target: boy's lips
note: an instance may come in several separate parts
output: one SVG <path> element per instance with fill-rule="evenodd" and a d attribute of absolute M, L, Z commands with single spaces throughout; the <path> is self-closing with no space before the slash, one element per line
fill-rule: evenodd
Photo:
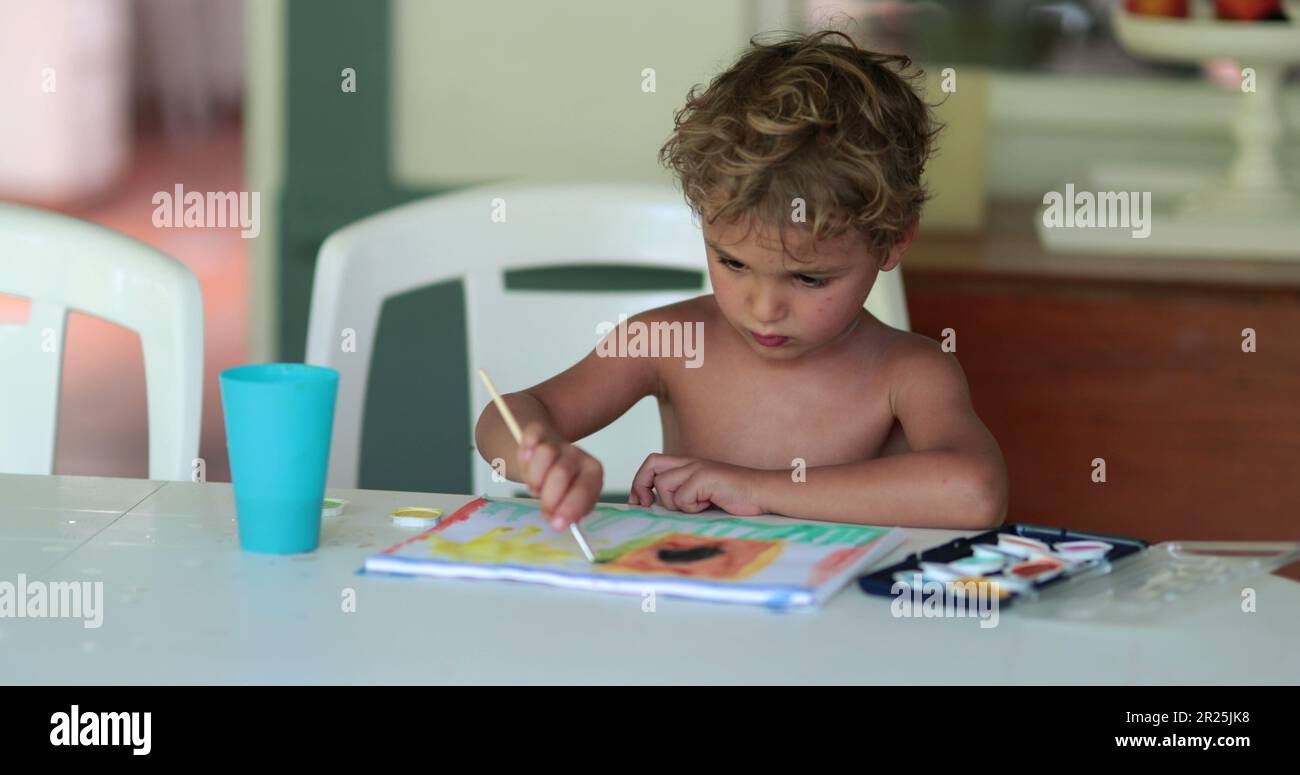
<path fill-rule="evenodd" d="M 759 344 L 770 347 L 778 346 L 788 341 L 788 337 L 775 335 L 764 335 L 757 332 L 751 331 L 751 335 Z"/>

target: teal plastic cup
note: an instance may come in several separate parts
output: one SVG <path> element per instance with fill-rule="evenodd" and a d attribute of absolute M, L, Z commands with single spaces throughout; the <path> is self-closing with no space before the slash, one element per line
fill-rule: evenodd
<path fill-rule="evenodd" d="M 226 370 L 219 377 L 234 490 L 240 544 L 244 551 L 281 554 L 310 552 L 318 547 L 339 372 L 325 367 L 289 363 L 249 365 Z"/>

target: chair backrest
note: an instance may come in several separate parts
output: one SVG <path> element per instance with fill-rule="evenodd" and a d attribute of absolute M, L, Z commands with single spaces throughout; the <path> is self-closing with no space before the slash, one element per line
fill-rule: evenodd
<path fill-rule="evenodd" d="M 317 262 L 308 335 L 307 362 L 338 369 L 340 377 L 329 477 L 331 487 L 356 487 L 366 382 L 381 308 L 386 298 L 453 279 L 463 281 L 466 301 L 472 427 L 489 398 L 475 374 L 485 367 L 502 392 L 521 390 L 562 371 L 589 353 L 599 341 L 596 325 L 709 291 L 705 250 L 700 229 L 680 194 L 668 183 L 511 183 L 473 188 L 421 200 L 363 219 L 332 234 L 321 247 Z M 505 289 L 506 270 L 594 264 L 682 269 L 704 273 L 704 289 L 688 291 L 546 291 Z M 646 453 L 661 449 L 662 433 L 655 399 L 646 397 L 616 422 L 580 443 L 604 465 L 607 491 L 625 492 Z M 907 318 L 898 271 L 882 274 L 866 306 L 885 322 L 906 329 Z M 492 468 L 471 450 L 474 491 L 491 495 L 513 495 L 519 484 L 492 481 Z M 350 329 L 355 352 L 345 353 L 340 345 L 344 330 Z"/>
<path fill-rule="evenodd" d="M 152 247 L 108 229 L 67 216 L 12 204 L 0 204 L 0 293 L 30 299 L 30 312 L 26 324 L 0 326 L 0 472 L 46 474 L 53 472 L 66 318 L 69 310 L 83 312 L 135 331 L 141 339 L 148 405 L 149 477 L 156 480 L 188 480 L 198 451 L 201 415 L 203 352 L 203 306 L 198 280 L 188 268 Z"/>

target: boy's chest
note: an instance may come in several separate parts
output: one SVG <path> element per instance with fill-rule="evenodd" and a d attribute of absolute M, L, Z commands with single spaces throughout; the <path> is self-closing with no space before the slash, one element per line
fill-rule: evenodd
<path fill-rule="evenodd" d="M 665 453 L 707 459 L 769 470 L 792 467 L 799 458 L 809 467 L 859 461 L 876 457 L 892 436 L 901 436 L 889 406 L 888 385 L 882 376 L 861 368 L 848 368 L 831 373 L 814 374 L 792 370 L 777 375 L 768 370 L 748 368 L 738 359 L 728 362 L 717 359 L 700 368 L 664 375 L 665 396 L 660 400 Z"/>

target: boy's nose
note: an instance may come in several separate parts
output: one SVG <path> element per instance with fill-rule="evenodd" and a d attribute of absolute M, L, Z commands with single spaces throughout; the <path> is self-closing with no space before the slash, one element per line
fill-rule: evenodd
<path fill-rule="evenodd" d="M 766 325 L 778 322 L 785 317 L 785 303 L 778 293 L 772 290 L 759 288 L 753 292 L 750 301 L 751 315 L 758 324 Z"/>

